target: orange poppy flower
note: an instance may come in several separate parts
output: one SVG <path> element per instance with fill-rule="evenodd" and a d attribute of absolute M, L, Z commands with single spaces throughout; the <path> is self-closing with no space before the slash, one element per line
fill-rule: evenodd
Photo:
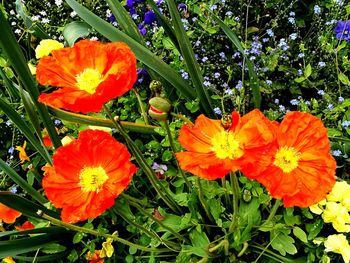
<path fill-rule="evenodd" d="M 85 130 L 80 133 L 77 139 L 68 144 L 57 149 L 53 156 L 53 166 L 46 165 L 43 168 L 45 175 L 42 182 L 44 190 L 48 198 L 56 208 L 63 208 L 61 217 L 64 222 L 73 223 L 90 218 L 95 218 L 113 205 L 116 197 L 127 188 L 132 176 L 136 171 L 135 165 L 130 162 L 130 155 L 124 144 L 120 143 L 107 133 L 99 130 Z"/>
<path fill-rule="evenodd" d="M 181 128 L 178 141 L 188 151 L 177 153 L 176 156 L 182 169 L 190 172 L 197 176 L 211 180 L 224 177 L 227 173 L 240 169 L 243 164 L 255 162 L 255 156 L 259 156 L 268 150 L 270 144 L 275 139 L 272 131 L 276 125 L 265 117 L 259 110 L 254 110 L 240 118 L 239 112 L 232 112 L 232 124 L 226 130 L 222 125 L 220 120 L 213 120 L 201 115 L 197 118 L 193 127 L 185 125 Z"/>
<path fill-rule="evenodd" d="M 27 221 L 25 222 L 20 226 L 15 226 L 16 230 L 21 231 L 34 229 L 35 227 L 31 222 Z"/>
<path fill-rule="evenodd" d="M 50 56 L 45 56 L 41 58 L 37 66 L 36 76 L 38 81 L 41 85 L 47 85 L 61 87 L 61 88 L 49 94 L 44 93 L 39 96 L 38 101 L 54 108 L 61 108 L 76 112 L 99 112 L 104 104 L 115 97 L 120 96 L 131 89 L 137 77 L 136 68 L 136 60 L 135 56 L 127 45 L 123 43 L 113 43 L 103 44 L 97 41 L 83 40 L 76 43 L 74 46 L 52 51 Z"/>
<path fill-rule="evenodd" d="M 103 263 L 104 261 L 103 257 L 101 257 L 101 254 L 102 250 L 95 250 L 93 254 L 90 251 L 87 253 L 85 258 L 91 263 Z"/>
<path fill-rule="evenodd" d="M 1 203 L 0 204 L 0 222 L 3 221 L 6 223 L 14 223 L 16 219 L 20 216 L 21 216 L 21 213 L 13 209 L 8 207 Z"/>
<path fill-rule="evenodd" d="M 257 159 L 255 166 L 244 167 L 240 170 L 248 177 L 257 180 L 265 186 L 273 197 L 283 199 L 285 207 L 295 206 L 306 207 L 317 203 L 326 197 L 327 193 L 331 191 L 335 181 L 335 175 L 336 163 L 334 159 L 330 154 L 330 144 L 327 135 L 327 130 L 320 119 L 308 113 L 296 112 L 288 112 L 276 131 L 276 140 L 269 152 Z"/>

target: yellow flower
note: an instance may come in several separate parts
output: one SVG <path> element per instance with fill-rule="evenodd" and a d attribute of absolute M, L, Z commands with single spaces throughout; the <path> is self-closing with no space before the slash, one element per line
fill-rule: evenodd
<path fill-rule="evenodd" d="M 326 203 L 326 199 L 325 199 L 323 200 L 322 200 L 318 203 L 310 206 L 309 208 L 312 213 L 313 211 L 313 213 L 318 215 L 322 214 L 323 210 L 324 210 L 323 206 L 326 205 L 327 201 Z"/>
<path fill-rule="evenodd" d="M 2 262 L 9 263 L 16 263 L 13 259 L 12 257 L 5 257 L 7 258 L 3 258 L 2 261 Z"/>
<path fill-rule="evenodd" d="M 66 136 L 62 138 L 61 142 L 63 146 L 67 145 L 73 141 L 74 140 L 76 139 L 70 135 L 66 135 Z"/>
<path fill-rule="evenodd" d="M 322 217 L 325 223 L 332 223 L 334 229 L 338 231 L 339 232 L 350 232 L 350 216 L 348 210 L 342 204 L 334 202 L 327 202 L 326 207 L 323 212 Z"/>
<path fill-rule="evenodd" d="M 327 252 L 332 252 L 336 253 L 341 254 L 345 263 L 349 263 L 350 261 L 350 246 L 345 235 L 341 234 L 336 234 L 334 235 L 330 235 L 324 243 L 326 249 L 324 250 Z"/>
<path fill-rule="evenodd" d="M 100 257 L 110 257 L 112 256 L 114 252 L 114 248 L 112 244 L 113 240 L 112 238 L 107 238 L 107 240 L 106 241 L 102 243 L 102 250 L 100 255 L 102 256 Z"/>
<path fill-rule="evenodd" d="M 339 202 L 343 202 L 345 196 L 350 194 L 350 186 L 346 181 L 342 181 L 340 182 L 336 182 L 331 192 L 327 195 L 327 199 L 328 201 Z"/>
<path fill-rule="evenodd" d="M 19 158 L 21 161 L 21 163 L 25 163 L 23 162 L 27 160 L 28 162 L 30 159 L 26 153 L 25 149 L 26 147 L 26 141 L 24 141 L 24 143 L 22 147 L 20 146 L 16 146 L 15 150 L 16 149 L 18 152 L 19 150 Z"/>
<path fill-rule="evenodd" d="M 38 59 L 48 55 L 54 50 L 60 49 L 64 47 L 65 46 L 61 43 L 55 40 L 49 39 L 45 39 L 41 41 L 40 42 L 38 46 L 37 46 L 35 50 L 36 58 Z"/>
<path fill-rule="evenodd" d="M 36 66 L 32 65 L 34 64 L 29 63 L 27 64 L 32 75 L 36 75 Z"/>

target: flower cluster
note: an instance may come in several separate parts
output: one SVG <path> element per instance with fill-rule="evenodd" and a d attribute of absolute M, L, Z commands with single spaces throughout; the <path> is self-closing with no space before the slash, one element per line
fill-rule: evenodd
<path fill-rule="evenodd" d="M 334 30 L 335 35 L 336 33 L 336 38 L 339 40 L 345 40 L 350 41 L 350 20 L 344 21 L 340 20 L 337 25 L 335 29 Z"/>
<path fill-rule="evenodd" d="M 257 109 L 241 117 L 237 112 L 233 112 L 231 123 L 223 125 L 221 121 L 208 119 L 203 115 L 199 116 L 194 125 L 186 125 L 180 130 L 179 141 L 187 151 L 175 154 L 180 164 L 181 168 L 203 178 L 211 180 L 224 177 L 227 173 L 241 170 L 248 178 L 257 180 L 266 187 L 272 196 L 279 199 L 283 199 L 285 207 L 295 206 L 306 207 L 316 203 L 325 198 L 326 194 L 330 192 L 335 182 L 335 176 L 336 162 L 330 154 L 330 145 L 327 135 L 327 130 L 320 119 L 307 113 L 297 112 L 289 112 L 280 124 L 269 120 Z"/>
<path fill-rule="evenodd" d="M 311 211 L 316 214 L 322 214 L 322 217 L 325 223 L 331 223 L 335 230 L 339 232 L 350 232 L 350 185 L 344 181 L 336 182 L 331 192 L 327 195 L 325 199 L 318 203 L 310 207 Z"/>

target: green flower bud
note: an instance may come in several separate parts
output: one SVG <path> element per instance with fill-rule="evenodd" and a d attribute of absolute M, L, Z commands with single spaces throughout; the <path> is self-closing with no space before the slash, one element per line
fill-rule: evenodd
<path fill-rule="evenodd" d="M 167 119 L 168 112 L 169 112 L 171 108 L 171 104 L 170 103 L 167 99 L 160 97 L 155 97 L 149 100 L 150 107 L 148 112 L 151 117 L 157 120 L 161 120 L 162 121 Z"/>
<path fill-rule="evenodd" d="M 243 200 L 246 202 L 250 202 L 252 198 L 251 193 L 249 190 L 245 189 L 243 192 Z"/>
<path fill-rule="evenodd" d="M 162 83 L 160 81 L 156 80 L 152 80 L 149 86 L 149 87 L 154 94 L 159 95 L 161 94 L 162 90 Z"/>

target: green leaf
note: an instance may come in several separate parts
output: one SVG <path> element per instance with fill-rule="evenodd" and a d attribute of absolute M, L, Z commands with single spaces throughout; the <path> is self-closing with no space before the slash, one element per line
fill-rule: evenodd
<path fill-rule="evenodd" d="M 41 251 L 44 253 L 49 254 L 54 254 L 62 252 L 66 250 L 66 247 L 61 245 L 57 243 L 50 243 L 52 244 L 48 244 L 44 246 L 43 247 Z"/>
<path fill-rule="evenodd" d="M 16 126 L 24 135 L 33 146 L 40 154 L 45 160 L 47 162 L 51 164 L 51 158 L 47 151 L 46 150 L 41 144 L 38 139 L 33 135 L 34 131 L 29 128 L 34 128 L 30 125 L 24 122 L 18 113 L 9 106 L 6 102 L 1 99 L 0 100 L 0 108 Z"/>
<path fill-rule="evenodd" d="M 319 219 L 317 220 L 311 224 L 306 224 L 306 230 L 308 233 L 308 240 L 313 240 L 320 232 L 323 226 L 323 220 Z"/>
<path fill-rule="evenodd" d="M 205 233 L 196 229 L 195 229 L 191 231 L 189 235 L 192 243 L 192 246 L 186 246 L 186 252 L 187 250 L 193 254 L 201 257 L 205 257 L 208 256 L 208 246 L 210 242 L 208 238 Z"/>
<path fill-rule="evenodd" d="M 84 233 L 79 232 L 75 234 L 73 238 L 73 244 L 79 243 L 83 238 L 84 237 Z"/>
<path fill-rule="evenodd" d="M 45 32 L 45 31 L 43 27 L 38 21 L 34 22 L 31 19 L 26 13 L 25 8 L 21 0 L 16 0 L 16 10 L 17 12 L 23 20 L 26 27 L 26 28 L 31 30 L 35 36 L 36 36 L 42 39 L 47 39 L 51 37 Z"/>
<path fill-rule="evenodd" d="M 331 137 L 340 137 L 342 136 L 342 132 L 337 129 L 333 128 L 327 128 L 328 132 L 328 136 Z"/>
<path fill-rule="evenodd" d="M 168 150 L 165 150 L 162 155 L 162 161 L 166 162 L 170 161 L 173 157 L 172 151 Z"/>
<path fill-rule="evenodd" d="M 54 242 L 63 241 L 61 240 L 67 239 L 67 235 L 63 235 L 60 233 L 53 233 L 49 234 L 43 234 L 38 236 L 34 236 L 30 237 L 7 241 L 0 241 L 0 258 L 3 258 L 9 256 L 13 256 L 25 253 L 36 250 L 43 247 L 48 244 Z"/>
<path fill-rule="evenodd" d="M 218 17 L 215 15 L 208 9 L 208 12 L 210 12 L 214 19 L 219 25 L 224 32 L 234 45 L 240 52 L 245 58 L 245 62 L 248 68 L 250 86 L 252 90 L 254 105 L 256 108 L 260 108 L 261 104 L 261 92 L 260 90 L 258 77 L 256 72 L 254 69 L 253 63 L 247 58 L 242 45 L 236 34 Z"/>
<path fill-rule="evenodd" d="M 57 134 L 54 126 L 48 114 L 47 108 L 42 104 L 38 103 L 37 100 L 39 93 L 37 86 L 30 71 L 28 67 L 27 62 L 15 37 L 3 13 L 4 12 L 0 12 L 0 26 L 1 30 L 0 39 L 0 47 L 6 54 L 11 64 L 15 70 L 23 86 L 28 93 L 31 97 L 34 104 L 37 109 L 40 116 L 47 130 L 55 148 L 61 147 L 61 142 Z"/>
<path fill-rule="evenodd" d="M 143 43 L 144 41 L 140 33 L 139 32 L 138 27 L 136 26 L 128 12 L 125 9 L 118 0 L 108 0 L 106 1 L 113 14 L 118 22 L 119 25 L 126 33 L 129 36 L 139 43 Z"/>
<path fill-rule="evenodd" d="M 293 230 L 293 234 L 302 241 L 302 242 L 307 243 L 308 239 L 307 241 L 307 236 L 305 232 L 300 228 L 298 227 L 294 227 Z"/>
<path fill-rule="evenodd" d="M 306 80 L 307 79 L 303 76 L 296 78 L 293 80 L 298 83 L 300 83 Z"/>
<path fill-rule="evenodd" d="M 30 217 L 41 218 L 37 213 L 38 210 L 40 210 L 44 212 L 44 213 L 56 218 L 59 218 L 59 215 L 57 213 L 50 210 L 41 205 L 37 204 L 26 199 L 22 197 L 9 192 L 0 191 L 0 202 L 11 208 L 12 208 L 20 212 L 26 216 Z"/>
<path fill-rule="evenodd" d="M 312 68 L 310 64 L 309 64 L 305 67 L 304 71 L 304 75 L 306 79 L 307 78 L 311 75 L 312 71 Z"/>
<path fill-rule="evenodd" d="M 66 111 L 58 109 L 50 108 L 51 113 L 58 118 L 64 120 L 71 122 L 82 124 L 86 124 L 95 126 L 99 126 L 113 128 L 115 127 L 112 121 L 108 119 L 97 118 L 95 117 L 79 114 Z M 134 132 L 148 134 L 156 134 L 156 133 L 155 129 L 160 128 L 157 126 L 141 124 L 139 124 L 130 122 L 120 121 L 121 125 L 127 130 L 131 132 Z"/>
<path fill-rule="evenodd" d="M 197 96 L 194 91 L 181 77 L 177 72 L 168 65 L 158 58 L 150 51 L 146 48 L 127 35 L 116 28 L 112 25 L 95 15 L 74 0 L 65 0 L 79 16 L 101 34 L 107 38 L 111 41 L 121 41 L 126 43 L 132 50 L 136 54 L 137 59 L 156 72 L 170 83 L 187 99 L 193 99 Z"/>
<path fill-rule="evenodd" d="M 275 249 L 279 251 L 281 255 L 285 256 L 286 254 L 287 253 L 293 255 L 297 253 L 297 249 L 294 244 L 294 242 L 295 242 L 293 238 L 287 235 L 282 232 L 277 231 L 277 234 L 272 234 L 271 241 L 271 246 Z"/>
<path fill-rule="evenodd" d="M 59 259 L 64 258 L 69 254 L 66 252 L 65 252 L 57 254 L 44 256 L 32 256 L 34 257 L 26 256 L 11 256 L 15 259 L 20 261 L 21 262 L 55 262 Z M 70 261 L 73 262 L 75 261 Z M 75 251 L 74 249 L 73 251 Z"/>
<path fill-rule="evenodd" d="M 0 232 L 0 237 L 2 237 L 9 236 L 7 237 L 14 236 L 19 236 L 33 234 L 52 233 L 58 233 L 62 234 L 70 232 L 69 231 L 63 228 L 59 227 L 45 227 L 41 228 L 37 228 L 29 230 L 19 231 L 10 231 Z"/>
<path fill-rule="evenodd" d="M 73 45 L 79 38 L 83 38 L 88 36 L 90 34 L 91 30 L 91 26 L 86 23 L 82 21 L 74 21 L 70 23 L 66 25 L 65 25 L 64 29 L 62 33 L 67 42 L 68 42 L 69 46 L 73 46 Z"/>
<path fill-rule="evenodd" d="M 338 76 L 338 79 L 345 85 L 350 86 L 350 81 L 349 79 L 344 73 L 340 72 Z"/>
<path fill-rule="evenodd" d="M 0 76 L 3 81 L 3 82 L 9 93 L 15 100 L 19 100 L 20 98 L 19 92 L 13 84 L 13 82 L 8 78 L 3 70 L 0 65 Z M 0 58 L 1 60 L 1 56 Z"/>

